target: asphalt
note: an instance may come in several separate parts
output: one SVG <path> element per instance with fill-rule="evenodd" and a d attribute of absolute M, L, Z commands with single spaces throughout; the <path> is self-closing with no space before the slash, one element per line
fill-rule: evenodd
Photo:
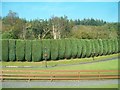
<path fill-rule="evenodd" d="M 117 79 L 112 79 L 114 80 L 87 80 L 73 81 L 51 81 L 53 82 L 49 81 L 29 81 L 31 82 L 23 81 L 18 81 L 20 82 L 16 81 L 6 81 L 2 82 L 2 88 L 27 88 L 42 87 L 69 87 L 73 86 L 71 87 L 80 86 L 88 86 L 103 85 L 116 84 L 120 84 Z"/>

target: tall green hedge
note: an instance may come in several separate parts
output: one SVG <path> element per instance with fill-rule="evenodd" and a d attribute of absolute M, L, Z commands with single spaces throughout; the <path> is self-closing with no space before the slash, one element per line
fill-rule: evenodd
<path fill-rule="evenodd" d="M 99 46 L 99 55 L 103 55 L 103 44 L 102 39 L 100 39 L 98 40 Z"/>
<path fill-rule="evenodd" d="M 112 47 L 112 53 L 115 53 L 115 46 L 114 39 L 111 39 L 111 45 L 112 43 L 111 49 Z"/>
<path fill-rule="evenodd" d="M 85 40 L 81 40 L 82 46 L 82 57 L 81 55 L 82 58 L 86 57 L 87 48 L 86 45 L 86 38 Z"/>
<path fill-rule="evenodd" d="M 51 42 L 50 41 L 51 45 L 51 51 L 50 49 L 51 53 L 51 59 L 54 60 L 58 59 L 58 41 L 56 40 L 50 40 Z"/>
<path fill-rule="evenodd" d="M 64 57 L 68 59 L 71 58 L 71 50 L 72 46 L 71 48 L 71 43 L 70 39 L 65 39 L 65 56 Z"/>
<path fill-rule="evenodd" d="M 91 48 L 92 48 L 91 52 L 91 56 L 94 57 L 95 55 L 95 48 L 94 39 L 92 39 L 91 42 Z"/>
<path fill-rule="evenodd" d="M 78 48 L 77 47 L 77 39 L 70 39 L 71 43 L 71 57 L 73 58 L 77 57 Z"/>
<path fill-rule="evenodd" d="M 16 55 L 16 51 L 15 53 L 16 49 L 16 40 L 14 39 L 10 39 L 9 42 L 9 60 L 11 61 L 15 61 L 16 57 L 15 58 Z"/>
<path fill-rule="evenodd" d="M 119 47 L 120 43 L 120 37 L 118 40 L 118 51 L 120 54 L 120 45 Z"/>
<path fill-rule="evenodd" d="M 2 40 L 0 38 L 0 61 L 2 61 Z"/>
<path fill-rule="evenodd" d="M 65 58 L 64 54 L 65 56 L 65 40 L 63 39 L 60 40 L 58 40 L 58 48 L 59 46 L 58 51 L 58 58 L 61 59 Z"/>
<path fill-rule="evenodd" d="M 108 51 L 107 40 L 105 39 L 101 40 L 103 41 L 103 55 L 107 55 Z"/>
<path fill-rule="evenodd" d="M 42 41 L 40 40 L 33 40 L 32 43 L 32 60 L 33 62 L 37 62 L 42 60 Z"/>
<path fill-rule="evenodd" d="M 95 52 L 95 56 L 98 56 L 99 54 L 99 44 L 98 39 L 96 39 L 94 40 Z"/>
<path fill-rule="evenodd" d="M 92 53 L 92 45 L 90 40 L 86 40 L 86 57 L 90 57 Z"/>
<path fill-rule="evenodd" d="M 9 40 L 5 39 L 1 40 L 2 52 L 1 51 L 2 55 L 1 57 L 3 61 L 26 61 L 32 61 L 36 62 L 40 61 L 45 60 L 45 55 L 47 55 L 46 59 L 49 60 L 66 59 L 74 58 L 79 57 L 77 58 L 91 57 L 101 55 L 106 55 L 120 52 L 119 45 L 120 39 L 116 39 L 118 38 L 114 39 L 68 39 L 52 40 L 47 39 L 41 40 L 17 40 L 11 39 Z"/>
<path fill-rule="evenodd" d="M 28 61 L 32 61 L 32 45 L 31 40 L 25 40 L 25 60 Z"/>
<path fill-rule="evenodd" d="M 112 52 L 112 47 L 110 46 L 112 46 L 111 42 L 112 44 L 111 39 L 109 39 L 107 40 L 108 48 L 108 54 L 111 54 Z"/>
<path fill-rule="evenodd" d="M 25 41 L 23 40 L 16 40 L 16 60 L 19 61 L 24 61 L 25 59 Z"/>
<path fill-rule="evenodd" d="M 116 39 L 114 40 L 115 46 L 115 53 L 119 52 L 118 51 L 118 39 Z"/>
<path fill-rule="evenodd" d="M 47 58 L 45 59 L 49 60 L 51 58 L 51 54 L 50 56 L 51 52 L 50 54 L 51 48 L 50 40 L 49 39 L 45 39 L 43 40 L 42 41 L 42 47 L 43 55 L 43 59 Z M 47 57 L 45 57 L 45 54 L 47 54 Z"/>
<path fill-rule="evenodd" d="M 2 42 L 2 61 L 8 61 L 9 57 L 8 48 L 9 50 L 8 46 L 9 48 L 9 41 L 7 39 L 3 39 Z"/>
<path fill-rule="evenodd" d="M 77 57 L 80 58 L 82 54 L 82 41 L 79 39 L 77 39 Z"/>

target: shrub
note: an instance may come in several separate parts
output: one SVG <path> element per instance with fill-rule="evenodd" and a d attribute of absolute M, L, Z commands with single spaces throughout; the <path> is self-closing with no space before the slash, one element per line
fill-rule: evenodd
<path fill-rule="evenodd" d="M 71 43 L 71 57 L 74 58 L 77 56 L 77 50 L 78 52 L 77 45 L 77 39 L 70 39 Z"/>
<path fill-rule="evenodd" d="M 42 41 L 40 40 L 33 40 L 32 43 L 32 60 L 33 62 L 37 62 L 42 60 Z"/>
<path fill-rule="evenodd" d="M 107 55 L 108 50 L 107 47 L 107 42 L 104 38 L 102 41 L 103 43 L 103 55 Z"/>
<path fill-rule="evenodd" d="M 65 53 L 65 41 L 63 40 L 58 40 L 58 46 L 59 46 L 58 50 L 59 56 L 58 54 L 59 59 L 62 59 L 66 57 L 64 57 Z"/>
<path fill-rule="evenodd" d="M 0 61 L 2 61 L 2 40 L 0 38 Z"/>
<path fill-rule="evenodd" d="M 71 47 L 72 49 L 70 39 L 65 39 L 65 56 L 64 57 L 68 59 L 72 58 L 71 57 Z"/>
<path fill-rule="evenodd" d="M 92 39 L 91 42 L 91 48 L 92 48 L 91 52 L 91 56 L 94 57 L 95 55 L 95 46 L 94 42 L 95 44 L 94 39 Z"/>
<path fill-rule="evenodd" d="M 86 40 L 86 44 L 85 42 L 86 46 L 86 57 L 90 57 L 92 53 L 92 45 L 90 40 Z"/>
<path fill-rule="evenodd" d="M 77 57 L 80 58 L 82 54 L 82 41 L 79 39 L 77 39 Z"/>
<path fill-rule="evenodd" d="M 2 61 L 8 61 L 9 57 L 8 49 L 9 41 L 7 39 L 3 39 L 2 42 Z"/>
<path fill-rule="evenodd" d="M 45 54 L 47 54 L 47 55 L 46 59 L 49 60 L 51 55 L 50 54 L 50 46 L 51 48 L 50 44 L 50 40 L 49 39 L 46 39 L 42 40 L 42 46 L 43 44 L 42 48 L 43 54 L 43 59 L 45 59 Z"/>
<path fill-rule="evenodd" d="M 56 40 L 50 40 L 51 42 L 51 46 L 50 44 L 51 47 L 51 51 L 50 49 L 51 53 L 51 59 L 54 60 L 58 59 L 58 41 Z"/>
<path fill-rule="evenodd" d="M 107 40 L 108 48 L 108 54 L 111 54 L 112 49 L 111 46 L 111 39 L 109 39 Z"/>
<path fill-rule="evenodd" d="M 23 40 L 16 40 L 16 60 L 19 61 L 24 61 L 25 59 L 25 41 Z"/>
<path fill-rule="evenodd" d="M 116 39 L 114 40 L 115 46 L 115 53 L 119 52 L 118 51 L 118 39 Z"/>
<path fill-rule="evenodd" d="M 82 58 L 86 57 L 86 39 L 82 40 L 81 39 L 82 47 L 82 57 L 81 55 Z"/>
<path fill-rule="evenodd" d="M 15 58 L 16 55 L 16 51 L 15 53 L 16 49 L 16 40 L 14 39 L 10 39 L 9 42 L 9 60 L 11 61 L 15 61 L 16 57 Z"/>
<path fill-rule="evenodd" d="M 111 39 L 111 42 L 112 46 L 111 44 L 112 53 L 115 53 L 115 46 L 114 39 Z"/>
<path fill-rule="evenodd" d="M 32 60 L 32 45 L 31 40 L 25 40 L 25 60 L 30 61 Z"/>
<path fill-rule="evenodd" d="M 96 39 L 94 40 L 95 52 L 95 56 L 98 56 L 99 54 L 99 44 L 98 39 Z"/>
<path fill-rule="evenodd" d="M 103 46 L 102 39 L 100 39 L 98 40 L 99 44 L 99 55 L 103 55 Z"/>

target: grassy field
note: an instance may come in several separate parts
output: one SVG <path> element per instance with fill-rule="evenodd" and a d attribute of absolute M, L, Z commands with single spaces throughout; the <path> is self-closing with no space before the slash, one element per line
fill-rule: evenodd
<path fill-rule="evenodd" d="M 78 59 L 69 59 L 65 60 L 51 61 L 47 61 L 47 65 L 50 66 L 62 65 L 62 64 L 66 65 L 71 64 L 76 64 L 86 62 L 93 62 L 93 59 L 94 58 L 82 58 Z M 39 62 L 2 62 L 2 66 L 44 66 L 45 64 L 45 62 L 43 61 Z M 95 60 L 94 61 L 97 61 L 111 58 L 118 57 L 118 54 L 114 54 L 112 55 L 108 55 L 104 56 L 94 57 Z"/>
<path fill-rule="evenodd" d="M 70 86 L 60 87 L 62 86 L 58 87 L 60 86 L 48 87 L 32 87 L 35 88 L 118 88 L 118 86 L 120 86 L 120 84 L 118 85 L 119 84 L 110 84 L 108 85 L 98 85 L 86 86 L 74 86 L 68 87 Z"/>
<path fill-rule="evenodd" d="M 58 66 L 49 68 L 48 66 L 48 68 L 44 67 L 38 68 L 3 68 L 1 69 L 12 70 L 118 70 L 118 59 L 113 60 L 100 62 L 98 62 L 87 64 L 74 65 L 62 66 Z"/>

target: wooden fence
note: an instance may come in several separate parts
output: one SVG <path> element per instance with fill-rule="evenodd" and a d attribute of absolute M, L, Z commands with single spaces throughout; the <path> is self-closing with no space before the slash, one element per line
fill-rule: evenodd
<path fill-rule="evenodd" d="M 1 70 L 1 72 L 0 77 L 2 81 L 5 80 L 29 80 L 27 81 L 34 80 L 52 80 L 50 81 L 57 80 L 93 80 L 108 79 L 119 79 L 120 77 L 119 73 L 120 71 L 116 70 Z"/>

